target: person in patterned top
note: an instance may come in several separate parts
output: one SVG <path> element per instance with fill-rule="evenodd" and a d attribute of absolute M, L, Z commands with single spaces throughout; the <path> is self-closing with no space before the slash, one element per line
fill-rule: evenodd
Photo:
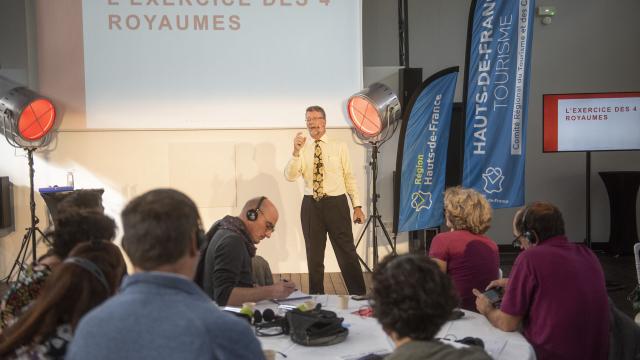
<path fill-rule="evenodd" d="M 59 214 L 53 234 L 53 245 L 49 252 L 35 263 L 30 265 L 25 272 L 9 289 L 5 294 L 0 303 L 0 332 L 13 323 L 38 296 L 46 280 L 52 272 L 67 256 L 73 247 L 80 243 L 93 240 L 112 240 L 115 236 L 115 221 L 104 214 L 101 209 L 82 209 L 70 206 L 68 207 L 59 207 Z"/>
<path fill-rule="evenodd" d="M 11 326 L 0 335 L 0 359 L 64 359 L 67 347 L 80 320 L 85 314 L 108 298 L 115 294 L 126 271 L 126 265 L 120 249 L 112 243 L 103 241 L 91 241 L 77 245 L 44 283 L 41 293 L 32 306 Z"/>

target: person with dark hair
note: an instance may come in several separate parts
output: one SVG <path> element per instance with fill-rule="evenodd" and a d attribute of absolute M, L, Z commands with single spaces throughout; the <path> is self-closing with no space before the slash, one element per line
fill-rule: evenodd
<path fill-rule="evenodd" d="M 258 197 L 250 200 L 245 204 L 239 216 L 227 216 L 214 224 L 205 237 L 211 240 L 203 251 L 202 286 L 206 293 L 220 306 L 239 306 L 246 302 L 255 302 L 268 299 L 282 299 L 290 295 L 295 289 L 295 284 L 287 282 L 281 282 L 266 286 L 255 286 L 253 277 L 252 260 L 256 255 L 256 246 L 265 238 L 269 238 L 274 231 L 278 218 L 278 212 L 273 203 L 267 197 Z"/>
<path fill-rule="evenodd" d="M 449 187 L 445 192 L 444 200 L 445 220 L 451 231 L 438 234 L 433 239 L 428 253 L 440 267 L 442 271 L 448 274 L 451 278 L 461 299 L 460 307 L 471 311 L 475 310 L 475 297 L 472 292 L 472 288 L 485 288 L 499 274 L 499 256 L 497 244 L 484 234 L 490 227 L 492 216 L 492 209 L 485 197 L 476 190 L 458 187 Z"/>
<path fill-rule="evenodd" d="M 354 242 L 349 204 L 346 195 L 350 198 L 353 209 L 353 223 L 362 223 L 365 218 L 360 201 L 355 179 L 352 171 L 350 157 L 345 143 L 330 138 L 326 133 L 326 115 L 321 106 L 309 106 L 305 113 L 307 129 L 313 141 L 307 142 L 301 131 L 294 137 L 292 157 L 285 167 L 285 178 L 289 181 L 294 181 L 302 176 L 305 186 L 301 209 L 301 221 L 306 250 L 307 262 L 309 274 L 309 292 L 313 294 L 324 294 L 324 257 L 328 234 L 348 291 L 352 294 L 362 294 L 366 292 L 365 284 Z"/>
<path fill-rule="evenodd" d="M 96 210 L 104 213 L 104 209 L 102 201 L 102 194 L 104 193 L 104 189 L 79 189 L 71 191 L 56 192 L 41 194 L 47 206 L 51 218 L 54 224 L 57 222 L 58 217 L 58 213 L 67 209 L 79 209 Z"/>
<path fill-rule="evenodd" d="M 135 273 L 125 278 L 118 294 L 85 316 L 79 324 L 67 355 L 67 359 L 132 359 L 136 358 L 153 359 L 262 359 L 263 355 L 258 341 L 247 323 L 243 320 L 222 311 L 193 281 L 201 244 L 205 241 L 198 210 L 194 202 L 183 193 L 170 189 L 155 189 L 132 199 L 122 212 L 123 236 L 123 247 L 134 267 Z"/>
<path fill-rule="evenodd" d="M 67 347 L 80 320 L 85 314 L 115 293 L 126 271 L 126 264 L 119 248 L 111 243 L 100 241 L 91 241 L 77 245 L 46 281 L 38 299 L 20 318 L 16 323 L 4 330 L 0 338 L 0 359 L 64 359 Z"/>
<path fill-rule="evenodd" d="M 434 261 L 423 256 L 406 254 L 395 257 L 390 255 L 383 259 L 373 273 L 372 305 L 374 315 L 385 331 L 396 345 L 395 351 L 384 359 L 389 360 L 432 359 L 436 360 L 459 359 L 491 359 L 481 348 L 473 347 L 458 349 L 433 339 L 439 330 L 449 319 L 458 302 L 458 298 L 450 278 L 440 270 Z"/>
<path fill-rule="evenodd" d="M 60 212 L 70 208 L 74 208 L 96 210 L 104 212 L 104 207 L 102 201 L 103 189 L 79 189 L 72 192 L 61 200 L 57 206 L 57 211 Z"/>
<path fill-rule="evenodd" d="M 504 331 L 514 331 L 522 327 L 524 336 L 533 346 L 538 359 L 589 359 L 598 360 L 607 359 L 609 347 L 609 307 L 603 271 L 595 254 L 585 246 L 569 242 L 565 234 L 563 217 L 559 209 L 549 202 L 535 202 L 516 212 L 513 222 L 514 244 L 525 249 L 516 259 L 509 278 L 492 281 L 487 288 L 504 287 L 504 295 L 499 309 L 494 307 L 486 296 L 474 288 L 477 309 L 496 327 Z"/>
<path fill-rule="evenodd" d="M 37 263 L 30 265 L 23 276 L 16 281 L 5 294 L 0 305 L 0 330 L 5 328 L 14 322 L 31 302 L 36 299 L 45 281 L 56 267 L 67 257 L 69 253 L 77 244 L 89 241 L 111 241 L 115 236 L 115 221 L 100 211 L 93 209 L 82 209 L 74 207 L 69 207 L 59 213 L 53 234 L 53 244 L 48 253 L 39 259 Z"/>

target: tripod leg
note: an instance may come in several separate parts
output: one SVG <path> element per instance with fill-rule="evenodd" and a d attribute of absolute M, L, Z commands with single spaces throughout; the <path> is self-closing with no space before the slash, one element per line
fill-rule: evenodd
<path fill-rule="evenodd" d="M 48 237 L 40 228 L 36 227 L 36 231 L 40 236 L 40 238 L 38 242 L 44 241 L 44 243 L 48 245 L 52 245 L 52 243 L 50 239 Z"/>
<path fill-rule="evenodd" d="M 392 250 L 392 254 L 395 255 L 397 255 L 396 248 L 394 244 L 393 242 L 392 244 L 391 238 L 386 228 L 381 219 L 381 217 L 379 214 L 377 220 L 384 233 L 387 240 Z"/>
<path fill-rule="evenodd" d="M 367 221 L 362 231 L 356 244 L 356 250 L 359 245 L 360 245 L 361 241 L 366 233 L 367 230 L 372 221 L 373 217 L 371 216 L 370 216 Z M 358 255 L 358 258 L 360 262 L 365 268 L 368 272 L 372 272 L 371 268 L 370 268 L 360 255 Z"/>
<path fill-rule="evenodd" d="M 366 233 L 366 231 L 372 220 L 372 217 L 369 217 L 359 237 L 357 242 L 356 243 L 356 248 L 359 246 L 361 241 Z"/>
<path fill-rule="evenodd" d="M 24 267 L 24 263 L 27 255 L 32 233 L 34 228 L 28 228 L 27 231 L 23 237 L 22 243 L 19 251 L 17 256 L 7 278 L 7 283 L 10 282 L 17 268 L 17 272 L 16 274 L 18 278 L 22 272 Z"/>
<path fill-rule="evenodd" d="M 367 263 L 362 259 L 363 258 L 359 256 L 361 255 L 358 255 L 358 259 L 362 265 L 363 265 L 367 272 L 372 272 L 371 268 L 367 265 Z"/>

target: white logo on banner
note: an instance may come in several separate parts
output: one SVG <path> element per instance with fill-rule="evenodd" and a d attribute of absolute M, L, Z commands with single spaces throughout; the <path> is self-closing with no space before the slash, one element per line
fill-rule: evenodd
<path fill-rule="evenodd" d="M 498 193 L 502 191 L 502 183 L 505 178 L 502 174 L 502 170 L 498 167 L 492 168 L 494 167 L 488 167 L 485 172 L 482 176 L 485 182 L 484 187 L 484 191 L 489 194 L 494 192 Z"/>
<path fill-rule="evenodd" d="M 411 206 L 418 212 L 424 209 L 429 209 L 432 204 L 432 196 L 430 192 L 424 193 L 426 192 L 418 191 L 412 194 L 412 201 Z"/>

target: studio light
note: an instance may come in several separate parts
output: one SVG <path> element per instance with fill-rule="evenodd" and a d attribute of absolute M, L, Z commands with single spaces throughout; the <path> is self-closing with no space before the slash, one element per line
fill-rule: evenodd
<path fill-rule="evenodd" d="M 12 147 L 25 148 L 35 148 L 48 145 L 51 139 L 56 117 L 55 107 L 50 100 L 23 86 L 20 86 L 12 81 L 0 76 L 0 115 L 3 134 Z"/>
<path fill-rule="evenodd" d="M 362 138 L 369 139 L 374 138 L 394 128 L 395 122 L 401 117 L 400 104 L 397 96 L 387 85 L 380 83 L 374 83 L 369 87 L 351 96 L 347 103 L 347 109 L 349 117 L 355 129 Z"/>
<path fill-rule="evenodd" d="M 381 227 L 394 256 L 396 252 L 396 246 L 395 235 L 392 241 L 379 213 L 377 203 L 380 196 L 377 192 L 378 155 L 380 146 L 385 142 L 390 139 L 397 128 L 401 114 L 401 107 L 398 97 L 387 85 L 380 83 L 375 83 L 367 88 L 351 96 L 347 103 L 347 111 L 354 128 L 355 132 L 362 141 L 362 145 L 371 145 L 371 159 L 369 164 L 371 168 L 372 190 L 370 215 L 365 226 L 362 231 L 356 244 L 357 249 L 368 228 L 372 225 L 373 268 L 378 265 L 378 251 L 377 228 Z M 367 270 L 372 271 L 365 261 L 359 255 L 359 260 Z"/>
<path fill-rule="evenodd" d="M 55 108 L 51 101 L 35 92 L 4 77 L 0 76 L 0 124 L 2 128 L 2 133 L 10 145 L 16 148 L 22 148 L 27 154 L 29 168 L 30 190 L 30 211 L 31 223 L 23 237 L 20 250 L 6 280 L 11 282 L 13 274 L 17 269 L 17 278 L 19 278 L 27 263 L 26 257 L 31 246 L 32 260 L 35 264 L 37 258 L 36 254 L 37 234 L 46 239 L 46 235 L 38 228 L 39 220 L 35 213 L 36 205 L 34 197 L 34 167 L 33 154 L 38 148 L 47 146 L 51 142 L 56 116 Z"/>

